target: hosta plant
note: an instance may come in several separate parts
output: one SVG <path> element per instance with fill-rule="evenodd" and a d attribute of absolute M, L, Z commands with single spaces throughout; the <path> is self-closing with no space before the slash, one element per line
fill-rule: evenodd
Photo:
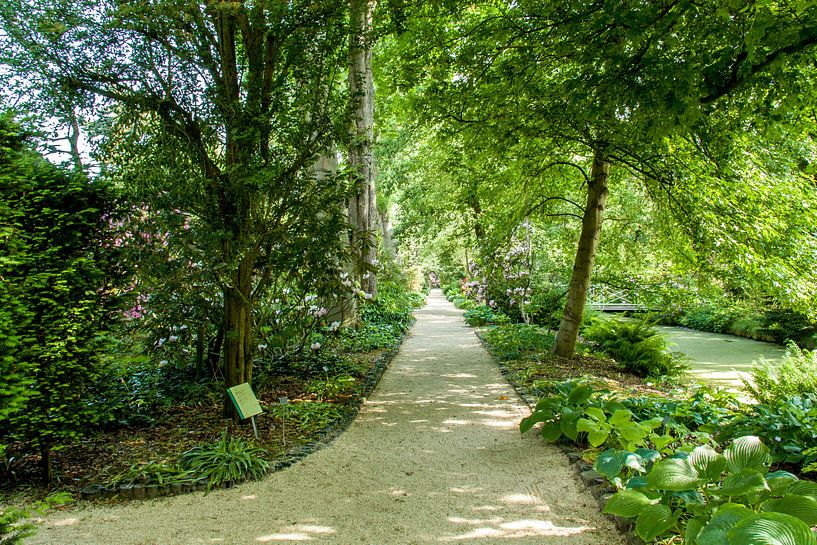
<path fill-rule="evenodd" d="M 817 524 L 817 484 L 800 480 L 794 475 L 784 471 L 768 472 L 771 459 L 768 448 L 755 435 L 737 438 L 722 454 L 708 445 L 697 447 L 688 453 L 678 451 L 674 456 L 656 462 L 647 474 L 630 479 L 624 488 L 611 497 L 605 507 L 605 512 L 635 520 L 635 533 L 647 542 L 673 534 L 683 536 L 685 545 L 817 545 L 817 540 L 811 527 Z"/>

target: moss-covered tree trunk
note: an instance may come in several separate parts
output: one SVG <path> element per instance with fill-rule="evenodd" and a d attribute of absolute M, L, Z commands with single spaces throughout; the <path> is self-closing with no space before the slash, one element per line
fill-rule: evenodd
<path fill-rule="evenodd" d="M 586 302 L 586 298 L 601 231 L 604 210 L 608 194 L 608 180 L 610 165 L 604 154 L 603 149 L 595 149 L 591 173 L 588 184 L 587 201 L 582 221 L 582 227 L 564 312 L 554 344 L 554 353 L 565 358 L 573 357 Z"/>

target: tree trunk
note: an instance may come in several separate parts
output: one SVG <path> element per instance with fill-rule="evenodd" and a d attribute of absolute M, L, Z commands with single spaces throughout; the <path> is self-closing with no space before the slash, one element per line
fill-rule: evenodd
<path fill-rule="evenodd" d="M 224 351 L 226 388 L 252 381 L 253 332 L 252 321 L 253 304 L 252 299 L 252 283 L 253 263 L 251 259 L 245 257 L 239 264 L 233 279 L 233 284 L 224 288 Z M 225 415 L 237 416 L 233 406 L 225 399 Z"/>
<path fill-rule="evenodd" d="M 351 228 L 350 242 L 356 260 L 355 271 L 363 291 L 375 297 L 377 290 L 376 278 L 373 272 L 376 256 L 377 213 L 374 180 L 375 173 L 372 150 L 373 136 L 374 91 L 372 71 L 372 16 L 375 6 L 374 0 L 350 0 L 350 57 L 349 78 L 350 108 L 353 118 L 349 150 L 349 162 L 356 181 L 356 190 L 349 203 L 349 217 Z"/>
<path fill-rule="evenodd" d="M 330 300 L 323 302 L 328 311 L 326 318 L 327 322 L 337 322 L 344 326 L 356 326 L 358 320 L 356 299 L 350 291 Z M 312 175 L 318 180 L 324 180 L 329 177 L 337 177 L 338 167 L 338 161 L 335 144 L 332 144 L 316 161 L 312 167 Z M 349 233 L 343 230 L 339 235 L 344 246 L 348 248 L 350 244 Z M 348 274 L 354 272 L 346 266 Z M 344 208 L 343 212 L 349 214 Z"/>
<path fill-rule="evenodd" d="M 595 149 L 591 174 L 588 184 L 587 202 L 582 222 L 582 227 L 564 312 L 555 340 L 553 352 L 558 355 L 567 358 L 573 357 L 585 306 L 589 285 L 602 225 L 604 209 L 608 193 L 607 186 L 610 164 L 601 150 Z"/>
<path fill-rule="evenodd" d="M 51 484 L 54 480 L 53 457 L 50 444 L 46 444 L 40 446 L 41 460 L 41 475 L 45 484 Z"/>

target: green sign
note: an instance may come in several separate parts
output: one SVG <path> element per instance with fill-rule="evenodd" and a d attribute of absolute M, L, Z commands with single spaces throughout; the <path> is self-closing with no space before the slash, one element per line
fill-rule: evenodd
<path fill-rule="evenodd" d="M 227 390 L 229 396 L 236 408 L 241 419 L 246 419 L 262 413 L 262 409 L 248 382 L 239 385 L 232 387 Z"/>

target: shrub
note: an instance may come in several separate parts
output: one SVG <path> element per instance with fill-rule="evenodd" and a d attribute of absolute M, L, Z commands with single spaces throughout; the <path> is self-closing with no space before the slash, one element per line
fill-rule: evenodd
<path fill-rule="evenodd" d="M 10 331 L 0 333 L 0 443 L 9 429 L 32 452 L 39 452 L 45 480 L 52 480 L 52 453 L 79 440 L 90 427 L 109 418 L 88 403 L 94 396 L 91 386 L 108 373 L 101 356 L 106 347 L 108 331 L 112 324 L 110 313 L 117 308 L 117 300 L 111 295 L 123 279 L 117 263 L 118 251 L 111 226 L 114 199 L 111 187 L 59 169 L 25 146 L 15 125 L 6 118 L 0 119 L 0 245 L 0 326 L 14 325 Z"/>
<path fill-rule="evenodd" d="M 522 324 L 506 324 L 487 330 L 483 338 L 490 344 L 494 354 L 502 360 L 518 359 L 526 353 L 546 352 L 550 350 L 554 340 L 554 336 L 544 328 L 538 326 Z"/>
<path fill-rule="evenodd" d="M 811 393 L 817 392 L 817 352 L 813 352 L 799 348 L 794 342 L 789 342 L 783 359 L 779 362 L 762 359 L 751 371 L 752 381 L 744 380 L 744 385 L 748 391 L 758 402 L 768 404 Z"/>
<path fill-rule="evenodd" d="M 682 355 L 668 352 L 665 338 L 649 324 L 639 321 L 626 322 L 618 320 L 596 319 L 584 330 L 584 337 L 624 366 L 629 371 L 641 377 L 679 376 L 685 369 L 685 362 Z"/>
<path fill-rule="evenodd" d="M 182 454 L 179 460 L 179 466 L 184 470 L 189 471 L 201 478 L 208 478 L 208 490 L 225 482 L 237 482 L 250 477 L 258 479 L 264 476 L 269 469 L 268 452 L 264 449 L 252 446 L 242 439 L 234 437 L 228 438 L 226 432 L 223 432 L 219 441 L 213 444 L 196 446 Z"/>
<path fill-rule="evenodd" d="M 465 312 L 464 317 L 466 324 L 473 327 L 492 325 L 497 325 L 508 324 L 510 320 L 507 316 L 500 312 L 492 309 L 486 305 L 482 305 Z"/>

